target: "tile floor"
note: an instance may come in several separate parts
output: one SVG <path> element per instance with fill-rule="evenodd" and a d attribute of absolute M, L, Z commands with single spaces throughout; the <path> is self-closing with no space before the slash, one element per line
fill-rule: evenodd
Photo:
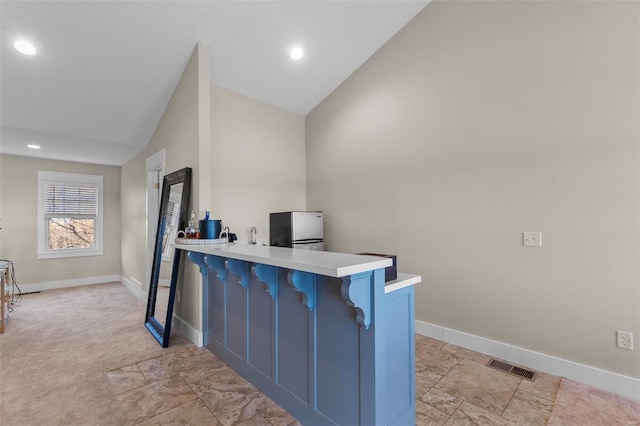
<path fill-rule="evenodd" d="M 495 425 L 547 425 L 561 378 L 539 373 L 534 383 L 487 367 L 490 357 L 472 351 L 417 335 L 416 348 L 416 371 L 417 425 L 474 425 L 478 424 Z"/>
<path fill-rule="evenodd" d="M 291 426 L 300 424 L 294 418 L 205 349 L 192 348 L 140 362 L 106 373 L 113 391 L 127 416 L 127 424 L 155 425 L 172 424 L 207 425 L 246 425 Z M 532 382 L 486 367 L 488 356 L 421 336 L 416 336 L 416 424 L 421 425 L 546 425 L 634 424 L 631 417 L 620 418 L 626 423 L 593 423 L 593 416 L 586 407 L 583 415 L 572 413 L 573 418 L 550 422 L 552 411 L 561 382 L 560 378 L 542 373 Z M 597 413 L 603 411 L 590 401 Z M 580 396 L 573 396 L 577 400 L 585 400 Z M 629 411 L 632 417 L 636 411 Z"/>

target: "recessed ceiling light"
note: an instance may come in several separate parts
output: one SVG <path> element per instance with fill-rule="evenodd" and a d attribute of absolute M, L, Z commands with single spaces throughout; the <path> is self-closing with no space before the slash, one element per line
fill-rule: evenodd
<path fill-rule="evenodd" d="M 296 46 L 291 49 L 290 55 L 293 60 L 298 60 L 302 58 L 304 54 L 303 50 L 300 47 Z"/>
<path fill-rule="evenodd" d="M 33 149 L 40 149 L 42 148 L 38 145 L 32 144 L 27 145 L 28 148 Z"/>
<path fill-rule="evenodd" d="M 35 47 L 30 43 L 24 40 L 18 40 L 14 45 L 15 48 L 20 52 L 26 55 L 33 55 L 37 52 L 36 51 Z"/>

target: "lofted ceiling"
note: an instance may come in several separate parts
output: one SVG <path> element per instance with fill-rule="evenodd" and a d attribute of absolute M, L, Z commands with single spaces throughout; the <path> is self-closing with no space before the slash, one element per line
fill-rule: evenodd
<path fill-rule="evenodd" d="M 197 42 L 209 45 L 211 60 L 211 83 L 302 115 L 307 114 L 423 8 L 430 0 L 416 1 L 96 1 L 4 1 L 0 2 L 1 51 L 0 74 L 1 126 L 0 153 L 120 166 L 146 147 Z M 33 56 L 22 55 L 12 47 L 18 38 L 31 40 L 38 52 Z M 296 62 L 289 57 L 289 49 L 296 44 L 304 47 L 305 55 Z M 27 144 L 41 145 L 41 150 L 29 150 Z"/>

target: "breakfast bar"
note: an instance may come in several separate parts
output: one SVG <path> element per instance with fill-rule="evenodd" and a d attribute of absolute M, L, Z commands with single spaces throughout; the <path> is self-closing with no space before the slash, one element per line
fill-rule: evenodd
<path fill-rule="evenodd" d="M 305 425 L 415 425 L 414 294 L 414 285 L 422 281 L 420 276 L 399 273 L 397 280 L 385 282 L 385 269 L 393 263 L 389 258 L 242 244 L 227 243 L 204 245 L 177 244 L 176 248 L 187 251 L 187 259 L 199 266 L 203 281 L 203 323 L 204 345 L 212 352 Z"/>

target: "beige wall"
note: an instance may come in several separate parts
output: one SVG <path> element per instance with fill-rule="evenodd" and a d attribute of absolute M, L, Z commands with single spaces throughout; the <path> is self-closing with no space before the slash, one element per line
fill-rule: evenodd
<path fill-rule="evenodd" d="M 258 238 L 268 239 L 268 212 L 284 209 L 303 209 L 305 205 L 305 170 L 304 117 L 277 108 L 209 84 L 208 49 L 203 45 L 198 45 L 179 82 L 149 145 L 143 152 L 122 167 L 122 245 L 122 269 L 126 278 L 132 277 L 141 282 L 145 291 L 149 287 L 145 279 L 146 227 L 146 159 L 162 148 L 167 150 L 167 172 L 186 167 L 193 167 L 192 206 L 200 219 L 208 209 L 214 218 L 221 219 L 242 239 L 246 239 L 251 225 L 258 228 Z M 177 304 L 174 312 L 196 330 L 201 330 L 201 279 L 196 267 L 185 261 L 185 277 L 178 287 L 181 292 L 182 303 Z"/>
<path fill-rule="evenodd" d="M 639 3 L 633 2 L 473 2 L 432 2 L 373 57 L 307 116 L 307 208 L 326 211 L 326 238 L 330 249 L 349 252 L 366 251 L 396 253 L 400 270 L 424 276 L 416 292 L 416 319 L 634 377 L 640 377 L 640 353 L 615 348 L 615 329 L 626 330 L 640 338 L 639 165 Z M 522 231 L 542 231 L 543 248 L 523 248 Z"/>
<path fill-rule="evenodd" d="M 258 232 L 257 238 L 269 242 L 269 213 L 286 210 L 305 209 L 306 203 L 305 180 L 305 117 L 258 101 L 217 86 L 211 85 L 211 143 L 212 200 L 211 209 L 214 219 L 223 219 L 223 225 L 230 227 L 231 232 L 236 233 L 239 240 L 248 240 L 251 227 L 255 226 Z"/>
<path fill-rule="evenodd" d="M 14 263 L 18 285 L 78 279 L 120 274 L 120 167 L 106 166 L 61 161 L 2 155 L 0 159 L 0 187 L 2 211 L 0 250 L 2 258 L 10 260 Z M 104 230 L 103 255 L 55 259 L 37 259 L 37 170 L 98 175 L 103 175 Z"/>
<path fill-rule="evenodd" d="M 200 196 L 201 192 L 208 199 L 210 192 L 208 179 L 203 181 L 200 176 L 208 176 L 208 172 L 202 169 L 202 165 L 207 163 L 208 158 L 201 159 L 200 154 L 201 137 L 208 137 L 208 131 L 199 128 L 208 126 L 209 110 L 209 61 L 208 50 L 206 46 L 198 44 L 179 81 L 149 144 L 144 151 L 122 167 L 122 265 L 123 275 L 127 278 L 134 278 L 142 283 L 144 292 L 149 288 L 145 276 L 147 244 L 146 189 L 146 159 L 162 149 L 166 148 L 166 172 L 168 173 L 187 167 L 193 168 L 190 208 L 198 211 L 201 203 Z M 176 302 L 174 313 L 196 329 L 200 330 L 201 312 L 201 281 L 195 267 L 183 258 L 185 269 L 185 283 L 189 283 L 187 287 L 183 286 L 183 282 L 179 282 L 178 288 L 181 292 L 181 302 Z"/>

